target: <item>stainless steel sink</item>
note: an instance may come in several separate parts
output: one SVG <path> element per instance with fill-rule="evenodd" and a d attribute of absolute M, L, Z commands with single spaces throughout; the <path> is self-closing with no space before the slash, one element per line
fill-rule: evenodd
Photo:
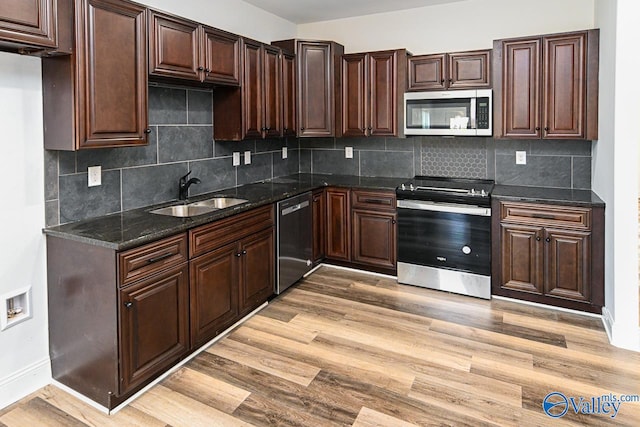
<path fill-rule="evenodd" d="M 216 210 L 223 209 L 247 202 L 249 200 L 229 197 L 216 197 L 214 198 L 182 205 L 170 206 L 153 210 L 149 213 L 177 217 L 191 217 L 205 214 Z"/>
<path fill-rule="evenodd" d="M 205 207 L 212 207 L 216 209 L 222 209 L 238 205 L 246 202 L 249 200 L 230 197 L 213 197 L 215 198 L 207 199 L 202 201 L 196 202 L 191 203 L 190 206 Z"/>

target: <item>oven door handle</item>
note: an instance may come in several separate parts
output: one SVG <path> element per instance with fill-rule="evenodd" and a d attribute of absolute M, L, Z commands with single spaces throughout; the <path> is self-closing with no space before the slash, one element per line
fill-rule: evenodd
<path fill-rule="evenodd" d="M 439 203 L 427 201 L 405 200 L 397 200 L 397 207 L 400 209 L 409 209 L 430 211 L 452 213 L 456 213 L 480 216 L 491 216 L 491 208 L 487 208 L 475 206 L 456 204 Z"/>

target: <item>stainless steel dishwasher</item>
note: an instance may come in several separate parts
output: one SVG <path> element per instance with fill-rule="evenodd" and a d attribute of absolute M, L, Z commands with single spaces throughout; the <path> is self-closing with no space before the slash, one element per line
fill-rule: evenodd
<path fill-rule="evenodd" d="M 295 283 L 312 269 L 312 192 L 307 192 L 278 202 L 277 207 L 278 211 L 277 222 L 277 277 L 275 293 L 279 294 Z"/>

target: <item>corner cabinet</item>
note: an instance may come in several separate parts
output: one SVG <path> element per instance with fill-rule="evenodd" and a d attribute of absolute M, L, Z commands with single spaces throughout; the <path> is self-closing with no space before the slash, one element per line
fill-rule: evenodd
<path fill-rule="evenodd" d="M 406 72 L 407 54 L 405 49 L 385 51 L 342 55 L 342 132 L 342 136 L 403 136 L 402 127 L 404 114 L 403 107 L 403 97 L 406 87 Z"/>
<path fill-rule="evenodd" d="M 486 50 L 460 52 L 413 56 L 408 57 L 408 91 L 444 90 L 451 89 L 478 89 L 491 88 L 491 50 Z"/>
<path fill-rule="evenodd" d="M 604 213 L 602 207 L 583 207 L 514 202 L 501 202 L 494 200 L 492 208 L 494 215 L 492 230 L 494 241 L 492 263 L 492 294 L 504 296 L 585 311 L 600 313 L 604 302 L 604 254 L 603 250 L 604 232 Z"/>
<path fill-rule="evenodd" d="M 194 22 L 183 18 L 160 12 L 149 10 L 149 73 L 153 77 L 198 81 L 222 85 L 240 86 L 241 59 L 240 57 L 241 41 L 240 36 L 229 33 Z"/>
<path fill-rule="evenodd" d="M 45 149 L 59 150 L 144 145 L 148 143 L 148 119 L 147 96 L 148 90 L 147 55 L 147 30 L 146 9 L 140 5 L 122 0 L 75 0 L 75 36 L 73 54 L 65 56 L 47 57 L 42 59 L 43 81 L 44 141 Z"/>
<path fill-rule="evenodd" d="M 26 53 L 36 52 L 45 49 L 50 50 L 58 47 L 57 24 L 58 2 L 63 3 L 69 0 L 37 0 L 33 1 L 17 0 L 2 0 L 0 4 L 0 49 L 13 52 Z"/>
<path fill-rule="evenodd" d="M 342 117 L 341 108 L 341 57 L 344 52 L 344 47 L 337 43 L 329 41 L 297 40 L 284 40 L 271 43 L 286 51 L 295 53 L 297 60 L 297 127 L 296 132 L 298 137 L 340 137 L 342 128 L 341 121 Z"/>
<path fill-rule="evenodd" d="M 580 139 L 592 140 L 597 139 L 598 60 L 599 30 L 576 32 L 494 41 L 494 79 L 497 83 L 494 92 L 494 132 L 497 137 L 507 138 Z"/>

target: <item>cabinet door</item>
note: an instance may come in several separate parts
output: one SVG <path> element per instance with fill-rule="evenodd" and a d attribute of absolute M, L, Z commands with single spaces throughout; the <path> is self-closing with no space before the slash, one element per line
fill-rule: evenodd
<path fill-rule="evenodd" d="M 275 271 L 274 238 L 273 227 L 246 238 L 241 243 L 241 267 L 240 292 L 240 308 L 241 314 L 246 314 L 266 301 L 274 293 L 275 277 Z"/>
<path fill-rule="evenodd" d="M 352 222 L 353 236 L 352 242 L 353 248 L 352 261 L 358 263 L 384 268 L 392 269 L 396 269 L 396 224 L 395 213 L 391 213 L 361 210 L 353 210 L 353 218 Z"/>
<path fill-rule="evenodd" d="M 133 284 L 120 290 L 120 360 L 121 394 L 125 393 L 148 379 L 164 370 L 182 357 L 188 350 L 189 309 L 188 304 L 189 295 L 188 268 L 184 265 Z"/>
<path fill-rule="evenodd" d="M 114 0 L 84 0 L 79 2 L 77 39 L 78 73 L 79 90 L 77 94 L 78 110 L 78 126 L 79 148 L 131 145 L 143 145 L 147 143 L 147 85 L 148 77 L 147 66 L 146 15 L 145 8 L 131 3 Z"/>
<path fill-rule="evenodd" d="M 591 232 L 545 229 L 546 266 L 545 295 L 567 299 L 582 301 L 589 301 L 591 282 L 590 272 L 591 260 Z"/>
<path fill-rule="evenodd" d="M 194 259 L 190 263 L 190 303 L 191 347 L 196 348 L 214 337 L 233 323 L 238 315 L 238 289 L 240 257 L 241 253 L 235 242 Z"/>
<path fill-rule="evenodd" d="M 269 46 L 264 46 L 263 69 L 263 131 L 265 137 L 280 137 L 282 134 L 282 119 L 281 96 L 281 78 L 280 55 L 280 49 Z"/>
<path fill-rule="evenodd" d="M 519 225 L 501 224 L 501 252 L 500 256 L 501 274 L 500 288 L 504 289 L 529 292 L 536 294 L 543 294 L 544 271 L 543 260 L 542 228 Z"/>
<path fill-rule="evenodd" d="M 56 48 L 56 35 L 57 31 L 56 24 L 56 0 L 2 0 L 0 3 L 0 45 L 8 45 L 12 47 L 15 44 L 20 45 L 24 44 L 36 48 L 40 47 L 49 48 Z"/>
<path fill-rule="evenodd" d="M 349 190 L 331 188 L 326 190 L 327 220 L 327 236 L 326 257 L 334 259 L 347 261 L 351 261 L 350 226 L 350 203 Z"/>
<path fill-rule="evenodd" d="M 539 38 L 525 40 L 507 41 L 502 42 L 503 65 L 502 74 L 502 132 L 504 137 L 512 137 L 537 138 L 541 137 L 540 119 L 540 40 Z"/>
<path fill-rule="evenodd" d="M 461 52 L 448 54 L 448 67 L 449 71 L 448 82 L 448 89 L 491 88 L 490 71 L 490 50 L 479 51 Z"/>
<path fill-rule="evenodd" d="M 410 57 L 408 61 L 409 75 L 409 91 L 428 90 L 442 90 L 446 89 L 446 83 L 447 77 L 445 73 L 445 54 L 439 54 L 435 55 L 423 55 Z"/>
<path fill-rule="evenodd" d="M 313 232 L 312 255 L 313 261 L 316 263 L 321 261 L 325 257 L 326 234 L 326 217 L 327 213 L 325 205 L 325 194 L 324 190 L 313 192 L 313 203 L 312 216 Z"/>
<path fill-rule="evenodd" d="M 298 136 L 305 137 L 319 137 L 334 136 L 334 78 L 331 45 L 327 43 L 315 42 L 298 42 L 298 80 L 299 84 L 298 111 L 299 125 Z"/>
<path fill-rule="evenodd" d="M 282 100 L 283 120 L 282 124 L 283 128 L 283 136 L 296 136 L 296 63 L 294 55 L 282 53 Z"/>
<path fill-rule="evenodd" d="M 241 54 L 241 40 L 239 36 L 229 33 L 208 27 L 204 27 L 204 59 L 202 62 L 204 65 L 205 81 L 221 85 L 240 86 Z"/>
<path fill-rule="evenodd" d="M 197 23 L 151 11 L 149 18 L 149 73 L 152 75 L 201 81 L 200 52 L 200 38 L 199 27 Z"/>
<path fill-rule="evenodd" d="M 368 55 L 368 64 L 370 80 L 369 83 L 370 87 L 369 104 L 370 117 L 368 130 L 368 134 L 372 136 L 396 136 L 398 127 L 397 118 L 398 116 L 397 111 L 398 107 L 397 102 L 397 51 L 387 51 L 385 52 L 373 52 Z"/>
<path fill-rule="evenodd" d="M 369 120 L 370 115 L 368 97 L 369 86 L 368 81 L 368 66 L 366 54 L 351 54 L 342 56 L 342 117 L 343 136 L 366 136 L 370 127 Z"/>
<path fill-rule="evenodd" d="M 263 118 L 262 74 L 263 70 L 263 57 L 261 44 L 245 41 L 244 46 L 243 64 L 244 66 L 243 85 L 242 89 L 243 93 L 243 123 L 245 134 L 245 138 L 262 138 Z"/>
<path fill-rule="evenodd" d="M 586 85 L 586 33 L 571 34 L 547 37 L 543 38 L 544 57 L 543 82 L 543 99 L 542 122 L 544 129 L 543 137 L 556 139 L 560 138 L 579 139 L 585 137 L 584 129 Z"/>

